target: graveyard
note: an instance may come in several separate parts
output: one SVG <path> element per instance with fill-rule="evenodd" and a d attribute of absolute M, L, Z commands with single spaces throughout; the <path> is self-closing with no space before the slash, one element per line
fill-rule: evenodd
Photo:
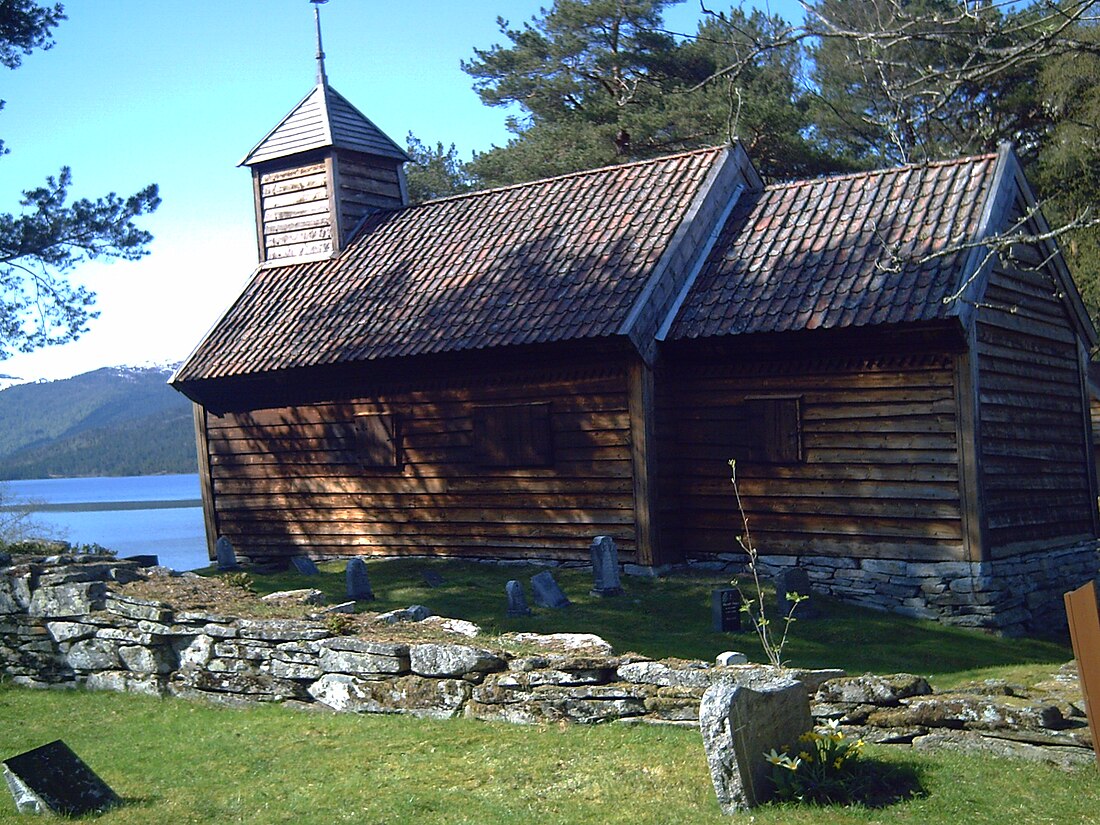
<path fill-rule="evenodd" d="M 6 681 L 0 688 L 0 715 L 27 721 L 3 730 L 5 758 L 63 735 L 66 742 L 122 801 L 97 822 L 356 821 L 526 822 L 534 811 L 555 821 L 668 822 L 728 822 L 718 811 L 697 724 L 573 724 L 548 717 L 521 725 L 461 718 L 437 719 L 358 713 L 303 712 L 301 703 L 227 708 L 176 698 L 154 698 L 105 692 L 23 690 Z M 490 565 L 423 560 L 370 561 L 367 596 L 354 614 L 335 614 L 357 638 L 380 633 L 376 618 L 426 604 L 429 612 L 478 624 L 482 632 L 454 648 L 491 647 L 520 635 L 597 631 L 616 647 L 619 677 L 672 685 L 700 674 L 687 658 L 712 662 L 721 650 L 743 650 L 751 660 L 762 660 L 751 631 L 716 631 L 711 594 L 729 581 L 716 572 L 695 571 L 659 580 L 625 576 L 609 596 L 586 568 Z M 878 782 L 877 795 L 851 807 L 767 804 L 753 811 L 756 822 L 868 821 L 887 822 L 951 822 L 976 803 L 988 822 L 1088 821 L 1097 771 L 1090 756 L 1076 767 L 1053 767 L 1051 761 L 872 743 L 865 755 Z M 850 673 L 907 671 L 926 675 L 936 690 L 974 691 L 980 686 L 1020 697 L 1066 675 L 1069 647 L 1057 640 L 1007 639 L 817 599 L 816 616 L 796 623 L 787 653 L 795 668 L 843 668 Z M 304 615 L 344 600 L 350 583 L 343 561 L 271 573 L 209 570 L 206 577 L 158 577 L 122 586 L 113 611 L 140 613 L 144 602 L 173 601 L 181 621 L 204 608 L 241 616 L 253 631 L 265 621 L 305 624 Z M 414 672 L 439 667 L 420 654 L 438 648 L 439 624 L 412 621 L 386 625 L 386 633 L 413 652 Z M 535 593 L 530 580 L 542 576 L 558 585 L 568 604 L 553 609 Z M 325 643 L 335 656 L 354 657 L 358 641 L 340 636 Z M 525 591 L 527 613 L 517 610 L 507 584 Z M 861 684 L 857 679 L 827 696 L 818 690 L 819 704 Z M 512 646 L 510 667 L 533 651 Z M 11 804 L 0 808 L 0 822 L 17 821 Z M 484 661 L 470 666 L 496 671 L 503 664 Z M 298 596 L 264 600 L 261 596 L 290 591 Z"/>

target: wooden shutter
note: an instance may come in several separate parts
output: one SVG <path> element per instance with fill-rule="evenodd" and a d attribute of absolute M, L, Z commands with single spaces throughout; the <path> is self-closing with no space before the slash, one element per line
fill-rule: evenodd
<path fill-rule="evenodd" d="M 355 417 L 354 427 L 357 457 L 362 466 L 367 467 L 390 468 L 398 466 L 396 419 L 392 413 L 362 414 Z"/>
<path fill-rule="evenodd" d="M 474 451 L 477 462 L 482 466 L 508 467 L 529 466 L 547 466 L 552 464 L 552 443 L 550 425 L 550 403 L 538 403 L 475 408 L 473 412 L 474 436 Z"/>
<path fill-rule="evenodd" d="M 801 460 L 801 440 L 799 398 L 749 398 L 743 404 L 745 411 L 745 423 L 748 439 L 745 460 L 766 463 L 793 463 Z"/>

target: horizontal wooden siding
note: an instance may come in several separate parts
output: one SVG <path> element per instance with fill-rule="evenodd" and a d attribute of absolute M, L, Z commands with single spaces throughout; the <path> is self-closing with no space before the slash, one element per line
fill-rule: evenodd
<path fill-rule="evenodd" d="M 765 553 L 834 555 L 846 557 L 928 559 L 959 559 L 963 553 L 952 358 L 944 356 L 857 365 L 787 362 L 762 371 L 739 371 L 737 367 L 675 368 L 675 391 L 662 397 L 661 422 L 676 434 L 663 456 L 663 486 L 670 498 L 667 540 L 680 541 L 688 557 L 738 552 L 737 538 L 743 530 L 731 484 L 729 458 L 746 453 L 745 434 L 757 430 L 740 417 L 755 406 L 742 403 L 752 397 L 794 397 L 800 400 L 801 459 L 783 463 L 738 460 L 738 484 L 755 544 Z"/>
<path fill-rule="evenodd" d="M 1071 540 L 1092 535 L 1092 510 L 1096 507 L 1090 491 L 1089 450 L 1078 360 L 1078 342 L 1052 276 L 1036 269 L 999 264 L 991 274 L 990 284 L 977 316 L 980 428 L 983 491 L 987 520 L 987 543 L 994 557 L 1059 540 Z"/>
<path fill-rule="evenodd" d="M 603 370 L 584 374 L 546 376 L 467 388 L 451 387 L 385 392 L 352 401 L 209 416 L 207 437 L 218 528 L 245 554 L 256 557 L 296 554 L 434 554 L 515 557 L 584 558 L 593 535 L 613 535 L 627 560 L 635 553 L 629 421 L 625 377 L 621 371 Z M 473 432 L 474 410 L 482 405 L 549 403 L 553 458 L 550 467 L 483 467 L 477 459 Z M 357 457 L 354 424 L 357 415 L 391 412 L 397 422 L 398 467 L 364 467 Z"/>

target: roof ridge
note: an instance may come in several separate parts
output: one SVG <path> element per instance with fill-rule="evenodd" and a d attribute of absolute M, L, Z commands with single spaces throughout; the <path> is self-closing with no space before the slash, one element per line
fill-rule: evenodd
<path fill-rule="evenodd" d="M 770 184 L 765 187 L 765 191 L 774 191 L 802 186 L 811 183 L 839 181 L 873 177 L 937 167 L 960 166 L 977 161 L 996 160 L 998 152 L 990 152 L 960 158 L 926 161 L 918 163 L 903 164 L 891 167 L 854 172 L 847 172 L 800 179 Z"/>
<path fill-rule="evenodd" d="M 579 178 L 615 170 L 620 170 L 663 161 L 668 161 L 699 154 L 722 151 L 727 146 L 718 145 L 694 149 L 666 155 L 618 164 L 609 164 L 605 166 L 571 172 L 524 182 L 483 189 L 431 199 L 417 204 L 412 204 L 407 208 L 412 208 L 492 194 L 547 183 L 573 178 Z"/>

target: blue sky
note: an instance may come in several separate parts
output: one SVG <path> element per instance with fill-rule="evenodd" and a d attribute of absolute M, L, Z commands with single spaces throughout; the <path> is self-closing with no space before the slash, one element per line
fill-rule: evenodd
<path fill-rule="evenodd" d="M 139 263 L 87 264 L 72 276 L 97 292 L 101 316 L 80 341 L 0 362 L 0 373 L 26 380 L 61 378 L 103 366 L 182 360 L 244 285 L 257 263 L 250 175 L 235 165 L 310 89 L 315 81 L 313 6 L 306 0 L 206 0 L 172 3 L 137 0 L 64 0 L 68 19 L 55 30 L 56 47 L 31 55 L 15 72 L 0 68 L 0 136 L 12 152 L 0 159 L 0 211 L 15 210 L 21 190 L 38 185 L 64 163 L 74 169 L 74 195 L 129 194 L 151 182 L 160 184 L 164 205 L 143 223 L 156 235 L 150 255 Z M 321 8 L 329 82 L 401 145 L 410 129 L 425 143 L 454 142 L 463 156 L 507 141 L 504 110 L 483 106 L 458 64 L 474 51 L 503 41 L 495 20 L 499 14 L 518 26 L 551 0 L 424 1 L 402 5 L 364 0 L 333 0 Z M 699 16 L 698 0 L 686 0 L 665 17 L 670 30 L 692 31 Z M 769 8 L 790 18 L 798 13 L 796 0 L 772 1 Z"/>

